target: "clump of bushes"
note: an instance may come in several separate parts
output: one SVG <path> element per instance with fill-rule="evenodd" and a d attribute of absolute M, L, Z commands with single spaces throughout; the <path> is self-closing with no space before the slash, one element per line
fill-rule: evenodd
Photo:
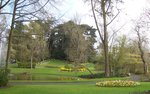
<path fill-rule="evenodd" d="M 7 69 L 2 69 L 4 68 L 0 69 L 0 87 L 5 86 L 7 85 L 8 81 L 8 75 L 10 71 Z"/>
<path fill-rule="evenodd" d="M 17 65 L 18 63 L 18 68 L 31 68 L 31 63 L 27 62 L 18 62 Z M 32 63 L 32 68 L 35 68 L 36 64 L 34 63 Z"/>
<path fill-rule="evenodd" d="M 139 82 L 129 81 L 116 80 L 114 81 L 106 81 L 98 82 L 97 81 L 96 86 L 103 87 L 133 87 L 138 86 L 141 84 Z"/>

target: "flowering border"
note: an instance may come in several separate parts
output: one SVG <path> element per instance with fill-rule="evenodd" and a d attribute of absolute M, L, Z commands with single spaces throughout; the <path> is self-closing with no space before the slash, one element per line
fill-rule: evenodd
<path fill-rule="evenodd" d="M 141 84 L 138 82 L 132 81 L 120 80 L 117 80 L 113 81 L 106 81 L 98 82 L 97 81 L 96 86 L 103 87 L 133 87 L 138 86 Z"/>

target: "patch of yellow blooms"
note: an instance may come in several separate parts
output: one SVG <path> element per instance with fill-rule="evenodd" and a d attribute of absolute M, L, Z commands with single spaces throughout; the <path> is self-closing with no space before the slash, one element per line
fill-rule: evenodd
<path fill-rule="evenodd" d="M 82 71 L 80 72 L 86 71 L 86 68 L 84 67 L 76 67 L 78 68 L 68 67 L 63 66 L 61 67 L 60 68 L 61 71 L 66 71 L 70 72 L 75 71 Z"/>
<path fill-rule="evenodd" d="M 97 81 L 96 86 L 103 87 L 131 87 L 138 86 L 141 84 L 138 82 L 132 81 L 128 81 L 124 80 L 126 81 L 122 80 L 116 80 L 114 81 L 106 81 L 98 82 Z"/>

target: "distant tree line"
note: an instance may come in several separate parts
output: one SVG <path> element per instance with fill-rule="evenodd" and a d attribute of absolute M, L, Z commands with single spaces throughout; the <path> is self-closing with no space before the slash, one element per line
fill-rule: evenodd
<path fill-rule="evenodd" d="M 95 51 L 94 45 L 96 41 L 96 34 L 95 36 L 96 29 L 85 24 L 81 24 L 81 25 L 74 23 L 76 22 L 70 21 L 54 26 L 51 25 L 53 25 L 53 21 L 42 21 L 36 20 L 38 21 L 32 21 L 27 24 L 25 24 L 21 22 L 17 22 L 14 29 L 12 39 L 11 59 L 15 59 L 20 62 L 38 62 L 49 59 L 57 59 L 66 60 L 71 62 L 82 63 L 95 60 L 94 59 L 96 54 L 96 49 Z"/>

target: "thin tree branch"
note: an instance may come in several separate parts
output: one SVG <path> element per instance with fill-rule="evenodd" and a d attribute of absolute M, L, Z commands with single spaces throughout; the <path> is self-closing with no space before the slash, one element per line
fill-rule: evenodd
<path fill-rule="evenodd" d="M 49 0 L 47 0 L 47 2 L 42 6 L 40 6 L 42 7 L 37 10 L 32 12 L 27 13 L 29 12 L 28 11 L 25 13 L 16 13 L 17 16 L 19 14 L 30 15 L 39 11 L 42 9 L 48 4 Z M 1 14 L 7 14 L 14 15 L 12 13 L 4 12 L 2 13 L 0 13 Z"/>
<path fill-rule="evenodd" d="M 35 13 L 41 10 L 42 9 L 48 4 L 49 0 L 47 0 L 47 2 L 42 6 L 40 6 L 42 7 L 37 10 L 33 12 L 27 13 L 30 14 Z"/>
<path fill-rule="evenodd" d="M 93 0 L 91 0 L 91 3 L 92 11 L 96 25 L 98 32 L 100 36 L 101 41 L 104 43 L 104 40 L 100 31 L 97 20 L 95 13 L 93 4 Z"/>
<path fill-rule="evenodd" d="M 4 5 L 0 6 L 0 10 L 1 9 L 7 5 L 10 1 L 11 0 L 8 0 Z"/>
<path fill-rule="evenodd" d="M 118 12 L 113 18 L 107 25 L 107 26 L 111 24 L 116 18 L 120 13 L 120 11 L 118 11 Z"/>
<path fill-rule="evenodd" d="M 111 4 L 111 0 L 108 0 L 109 4 L 108 2 L 108 8 L 107 6 L 106 13 L 107 13 L 109 9 Z"/>
<path fill-rule="evenodd" d="M 1 13 L 0 14 L 1 15 L 6 15 L 4 14 L 9 15 L 13 15 L 13 13 L 3 12 Z"/>
<path fill-rule="evenodd" d="M 23 1 L 17 4 L 18 5 L 19 5 L 25 2 L 27 0 L 23 0 Z"/>
<path fill-rule="evenodd" d="M 118 30 L 114 31 L 112 35 L 109 37 L 109 41 L 107 42 L 111 42 L 110 41 L 116 33 L 118 33 L 126 24 L 126 23 L 122 25 Z"/>
<path fill-rule="evenodd" d="M 25 5 L 19 6 L 16 8 L 19 9 L 20 8 L 29 6 L 34 4 L 38 2 L 40 0 L 36 1 L 35 1 L 31 3 Z M 18 5 L 19 5 L 19 4 L 18 3 Z"/>

